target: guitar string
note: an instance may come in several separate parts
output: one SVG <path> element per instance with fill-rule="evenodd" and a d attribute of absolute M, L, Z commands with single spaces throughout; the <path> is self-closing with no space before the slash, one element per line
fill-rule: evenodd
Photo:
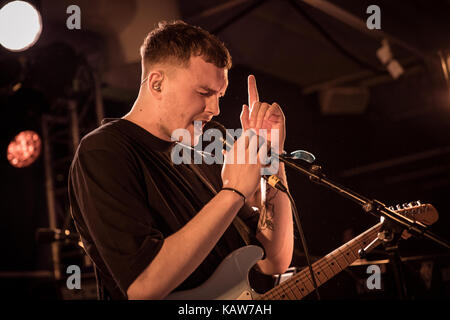
<path fill-rule="evenodd" d="M 320 285 L 326 282 L 340 272 L 350 265 L 352 263 L 345 256 L 349 256 L 349 252 L 352 252 L 355 257 L 353 251 L 360 247 L 361 241 L 357 241 L 356 238 L 352 245 L 345 245 L 347 252 L 343 252 L 338 248 L 339 255 L 344 259 L 346 265 L 343 269 L 338 263 L 340 271 L 336 272 L 331 268 L 329 262 L 329 258 L 319 262 L 314 265 L 313 263 L 313 268 L 316 269 L 316 273 L 318 278 L 320 282 Z M 307 273 L 303 271 L 299 272 L 304 274 L 304 276 L 299 275 L 299 279 L 303 281 L 308 280 L 308 284 L 311 285 L 312 283 L 311 279 L 309 278 Z M 329 269 L 333 271 L 334 274 L 332 274 L 329 277 L 324 270 L 324 266 L 328 266 Z M 309 294 L 313 289 L 313 287 L 306 289 L 310 291 L 306 294 Z M 319 276 L 321 271 L 323 273 L 323 277 Z"/>
<path fill-rule="evenodd" d="M 352 263 L 345 258 L 346 254 L 348 256 L 350 251 L 357 259 L 359 258 L 355 255 L 353 251 L 359 250 L 362 244 L 366 244 L 368 240 L 365 238 L 373 237 L 373 233 L 378 232 L 378 227 L 382 225 L 380 223 L 370 228 L 372 229 L 367 230 L 367 234 L 363 234 L 353 240 L 351 245 L 345 243 L 343 246 L 347 247 L 347 252 L 343 254 L 340 249 L 340 247 L 336 249 L 339 253 L 339 255 L 343 257 L 347 265 L 343 269 L 340 265 L 337 259 L 333 256 L 331 256 L 336 262 L 338 267 L 340 270 L 336 272 L 329 266 L 328 259 L 321 261 L 319 260 L 317 264 L 313 263 L 313 269 L 321 269 L 324 275 L 327 279 L 323 283 L 327 282 L 327 281 L 346 268 Z M 288 289 L 292 291 L 286 281 L 263 295 L 271 295 L 270 293 L 273 289 L 280 297 L 288 295 L 284 292 Z M 307 279 L 309 284 L 312 284 L 312 282 L 305 271 L 305 269 L 299 272 L 296 280 L 301 281 L 303 285 Z M 336 273 L 328 277 L 324 271 L 324 265 L 328 265 L 329 269 Z M 309 294 L 314 288 L 310 289 L 304 284 L 305 289 L 310 290 L 306 295 L 303 295 L 303 297 Z M 281 290 L 283 293 L 281 296 L 277 291 Z M 319 281 L 322 282 L 319 275 L 318 276 Z"/>
<path fill-rule="evenodd" d="M 359 257 L 355 254 L 356 248 L 358 251 L 362 244 L 365 246 L 369 240 L 368 237 L 373 238 L 373 233 L 378 232 L 380 226 L 381 228 L 382 223 L 379 223 L 374 226 L 353 240 L 351 244 L 344 244 L 343 246 L 347 247 L 346 254 L 343 254 L 340 249 L 342 246 L 336 249 L 339 253 L 344 259 L 347 265 L 343 268 L 341 266 L 338 259 L 334 255 L 330 255 L 329 258 L 322 261 L 319 260 L 317 264 L 313 264 L 313 268 L 321 269 L 325 277 L 327 278 L 324 283 L 342 271 L 346 268 L 351 264 L 345 257 L 347 254 L 348 257 L 351 252 L 355 258 L 354 262 Z M 262 295 L 261 299 L 272 296 L 278 291 L 277 288 L 281 288 L 281 291 L 284 292 L 282 296 L 287 296 L 286 289 L 289 289 L 296 296 L 295 292 L 293 292 L 290 285 L 283 283 Z M 305 280 L 308 280 L 310 285 L 312 283 L 304 269 L 299 272 L 295 284 L 302 280 L 302 284 L 308 292 L 304 296 L 299 289 L 299 291 L 302 295 L 302 298 L 309 294 L 313 289 L 308 289 L 305 284 Z M 329 262 L 330 258 L 335 259 L 339 271 L 337 272 L 333 270 Z M 331 277 L 328 277 L 323 266 L 327 266 L 332 272 Z M 418 210 L 420 214 L 421 212 L 423 208 L 419 208 Z M 320 270 L 318 276 L 320 282 Z M 302 273 L 305 273 L 305 276 L 302 276 Z M 331 265 L 335 265 L 332 261 Z"/>
<path fill-rule="evenodd" d="M 361 243 L 365 244 L 366 242 L 364 238 L 371 236 L 373 232 L 369 232 L 365 236 L 360 239 L 354 241 L 351 245 L 345 244 L 346 250 L 347 252 L 344 253 L 338 248 L 339 255 L 344 258 L 346 265 L 343 269 L 337 259 L 333 257 L 336 261 L 340 270 L 336 272 L 331 268 L 329 262 L 329 258 L 319 262 L 314 265 L 313 263 L 313 268 L 317 270 L 317 276 L 322 285 L 324 283 L 333 277 L 338 273 L 342 271 L 352 263 L 345 257 L 351 252 L 357 260 L 357 257 L 354 253 L 357 249 L 361 247 Z M 299 276 L 299 280 L 303 281 L 307 280 L 311 286 L 312 283 L 311 279 L 308 276 L 304 271 L 299 273 L 304 273 L 304 276 Z M 328 266 L 329 269 L 333 271 L 334 275 L 328 276 L 324 270 L 324 266 Z M 322 281 L 319 270 L 321 270 L 325 279 Z M 311 287 L 311 289 L 307 288 L 306 289 L 311 291 L 314 289 Z M 370 230 L 373 231 L 378 231 L 376 230 Z"/>

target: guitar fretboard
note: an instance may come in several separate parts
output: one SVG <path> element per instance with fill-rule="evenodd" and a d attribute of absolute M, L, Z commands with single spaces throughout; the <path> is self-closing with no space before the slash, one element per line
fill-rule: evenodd
<path fill-rule="evenodd" d="M 365 247 L 375 239 L 382 224 L 381 222 L 374 226 L 358 236 L 312 264 L 312 267 L 318 287 L 326 282 L 346 268 L 352 263 L 359 258 L 358 251 Z M 310 293 L 315 289 L 312 281 L 309 267 L 306 267 L 276 287 L 263 294 L 258 297 L 259 300 L 292 300 L 301 299 Z"/>

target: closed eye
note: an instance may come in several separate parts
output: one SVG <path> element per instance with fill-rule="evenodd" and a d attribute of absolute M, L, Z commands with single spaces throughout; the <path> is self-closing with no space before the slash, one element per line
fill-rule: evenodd
<path fill-rule="evenodd" d="M 224 93 L 220 93 L 216 91 L 212 90 L 208 90 L 205 92 L 197 91 L 198 94 L 204 97 L 211 97 L 217 94 L 218 94 L 220 99 L 221 98 L 224 96 Z"/>

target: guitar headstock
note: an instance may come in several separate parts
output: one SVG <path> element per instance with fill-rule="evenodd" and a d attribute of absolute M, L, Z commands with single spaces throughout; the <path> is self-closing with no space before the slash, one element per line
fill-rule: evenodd
<path fill-rule="evenodd" d="M 423 204 L 419 201 L 413 201 L 415 202 L 406 203 L 401 205 L 397 205 L 394 207 L 389 207 L 389 209 L 414 221 L 414 222 L 418 221 L 426 225 L 432 225 L 437 221 L 439 216 L 437 211 L 432 204 Z M 407 239 L 412 236 L 408 231 L 404 230 L 402 234 L 402 238 Z"/>
<path fill-rule="evenodd" d="M 439 216 L 437 211 L 432 204 L 423 204 L 419 201 L 413 201 L 415 202 L 406 203 L 401 205 L 397 205 L 394 207 L 389 207 L 389 209 L 414 221 L 417 221 L 427 225 L 432 225 L 437 221 Z"/>

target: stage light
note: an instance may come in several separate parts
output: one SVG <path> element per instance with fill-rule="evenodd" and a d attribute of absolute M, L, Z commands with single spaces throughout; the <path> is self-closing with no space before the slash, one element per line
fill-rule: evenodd
<path fill-rule="evenodd" d="M 22 168 L 30 165 L 39 157 L 41 150 L 41 140 L 39 136 L 36 132 L 28 130 L 29 131 L 23 131 L 18 134 L 14 138 L 10 143 L 7 149 L 7 158 L 11 165 L 17 168 Z"/>
<path fill-rule="evenodd" d="M 34 45 L 41 33 L 42 29 L 42 21 L 39 13 L 34 6 L 27 2 L 23 1 L 13 1 L 8 3 L 0 9 L 0 44 L 7 49 L 11 51 L 23 51 Z"/>

